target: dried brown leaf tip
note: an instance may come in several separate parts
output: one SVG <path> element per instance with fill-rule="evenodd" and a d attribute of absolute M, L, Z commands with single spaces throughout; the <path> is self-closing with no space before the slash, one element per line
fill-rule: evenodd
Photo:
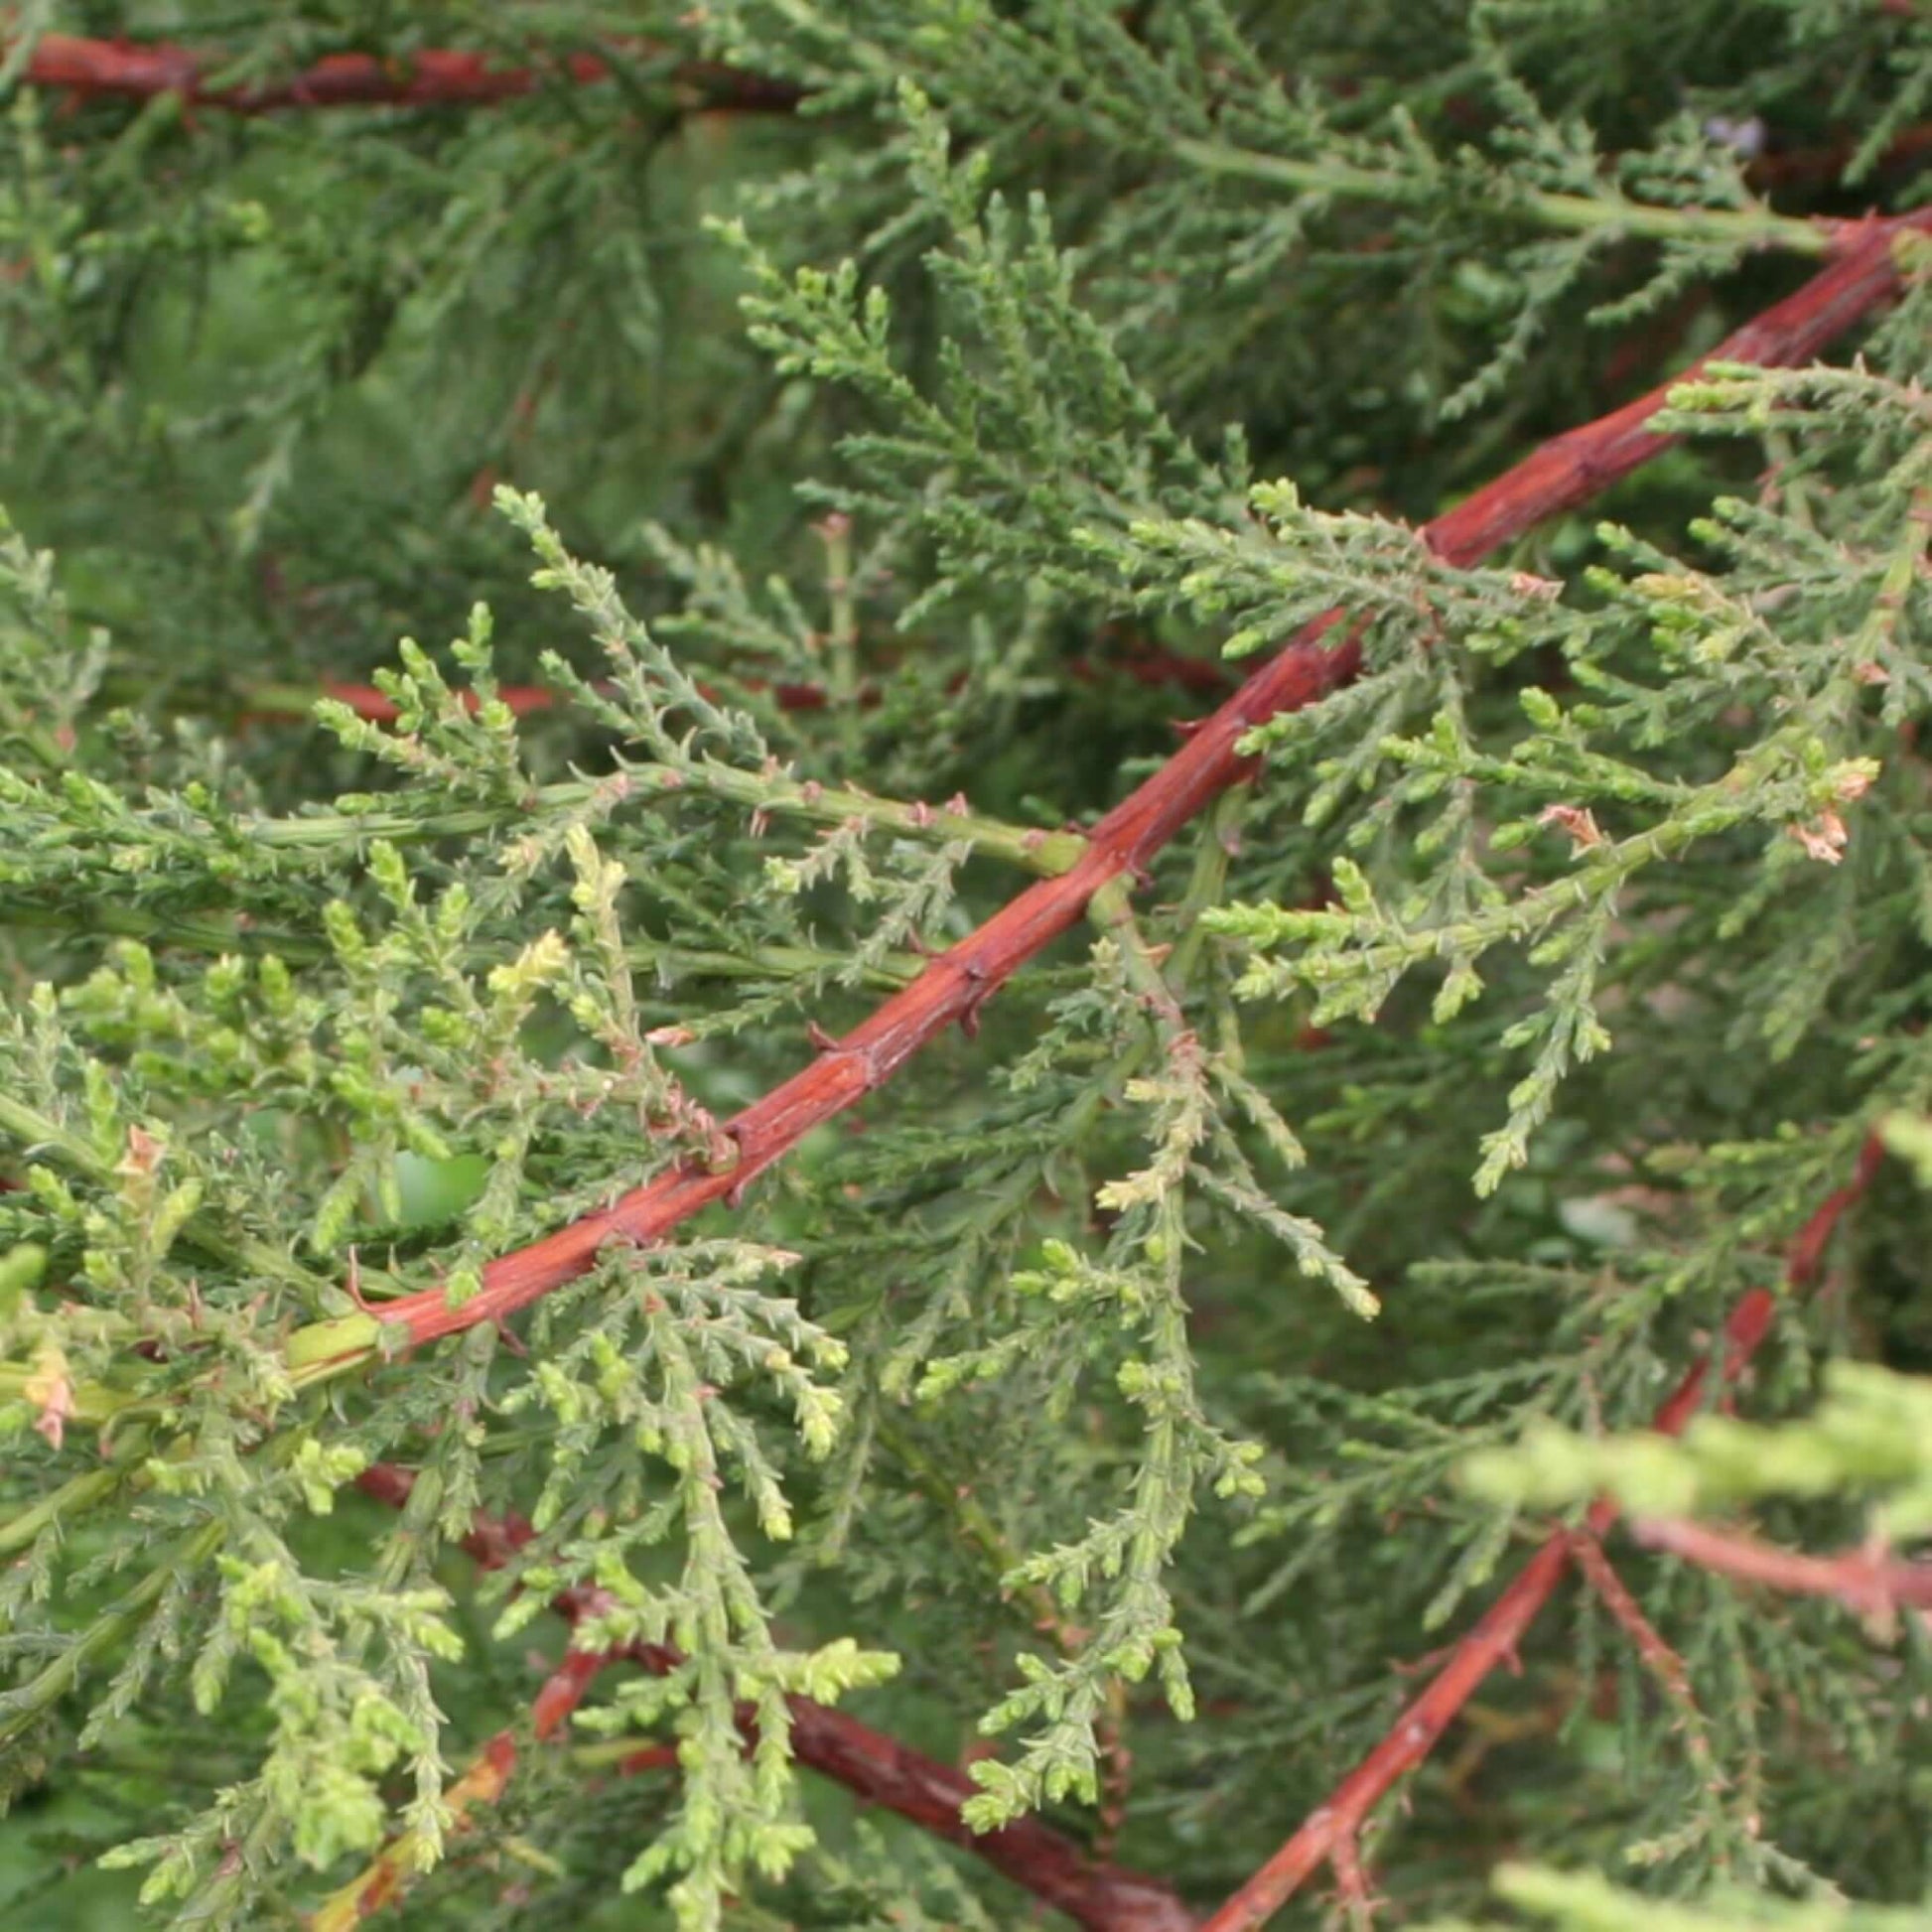
<path fill-rule="evenodd" d="M 1521 570 L 1511 573 L 1510 589 L 1517 597 L 1542 602 L 1553 602 L 1561 597 L 1563 589 L 1562 582 L 1541 577 L 1533 573 Z"/>
<path fill-rule="evenodd" d="M 58 1451 L 64 1445 L 66 1422 L 75 1414 L 72 1385 L 69 1377 L 67 1357 L 57 1344 L 44 1344 L 36 1355 L 33 1369 L 21 1391 L 28 1407 L 37 1412 L 33 1428 Z"/>
<path fill-rule="evenodd" d="M 1841 863 L 1849 838 L 1847 827 L 1838 812 L 1827 810 L 1809 825 L 1793 825 L 1787 829 L 1811 859 L 1834 866 Z"/>
<path fill-rule="evenodd" d="M 1571 839 L 1573 854 L 1578 854 L 1602 845 L 1606 839 L 1588 809 L 1562 804 L 1552 804 L 1539 815 L 1538 824 L 1559 828 Z"/>

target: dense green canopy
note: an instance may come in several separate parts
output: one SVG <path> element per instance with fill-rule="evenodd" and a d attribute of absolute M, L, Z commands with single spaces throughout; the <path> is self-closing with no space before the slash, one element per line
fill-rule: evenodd
<path fill-rule="evenodd" d="M 1932 700 L 1932 13 L 1905 0 L 805 0 L 29 4 L 0 13 L 0 1920 L 10 1927 L 618 1928 L 1250 1927 L 1319 1921 L 1843 1929 L 1932 1926 L 1932 799 L 1919 730 Z"/>

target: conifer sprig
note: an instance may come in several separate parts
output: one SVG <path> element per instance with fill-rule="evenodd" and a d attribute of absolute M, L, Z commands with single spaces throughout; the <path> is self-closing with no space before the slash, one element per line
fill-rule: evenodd
<path fill-rule="evenodd" d="M 287 1391 L 394 1349 L 492 1323 L 582 1275 L 613 1240 L 646 1247 L 701 1206 L 739 1191 L 813 1126 L 868 1095 L 953 1020 L 971 1021 L 989 994 L 1093 902 L 1106 903 L 1198 811 L 1252 767 L 1244 750 L 1254 728 L 1346 682 L 1364 661 L 1359 626 L 1337 646 L 1323 641 L 1339 615 L 1324 616 L 1205 724 L 1152 779 L 1093 828 L 1068 870 L 1041 883 L 926 968 L 914 984 L 794 1078 L 730 1122 L 700 1164 L 680 1163 L 616 1206 L 577 1220 L 531 1247 L 461 1271 L 453 1288 L 423 1291 L 300 1329 L 282 1350 Z M 1021 1566 L 1016 1581 L 1079 1587 L 1091 1566 L 1121 1571 L 1130 1543 L 1153 1554 L 1125 1570 L 1119 1629 L 1061 1670 L 1041 1669 L 1010 1715 L 1046 1714 L 1052 1721 L 1017 1770 L 982 1771 L 996 1786 L 974 1801 L 982 1827 L 1010 1816 L 1055 1784 L 1087 1786 L 1092 1776 L 1090 1731 L 1102 1709 L 1093 1665 L 1134 1675 L 1173 1644 L 1154 1640 L 1168 1626 L 1157 1606 L 1162 1543 L 1147 1544 L 1152 1490 L 1115 1526 L 1097 1529 L 1092 1549 Z M 711 707 L 670 660 L 657 658 L 654 687 L 636 653 L 648 641 L 630 633 L 604 581 L 581 570 L 547 537 L 546 573 L 567 588 L 616 652 L 623 701 L 593 700 L 620 733 L 640 736 L 667 768 L 716 775 L 762 751 L 749 726 Z M 366 743 L 370 753 L 403 755 L 413 770 L 426 758 L 493 804 L 525 805 L 529 793 L 487 683 L 487 636 L 474 629 L 465 649 L 483 685 L 476 710 L 456 701 L 420 652 L 406 660 L 397 738 Z M 1637 429 L 1660 399 L 1610 417 L 1597 436 L 1573 438 L 1559 463 L 1539 454 L 1527 467 L 1545 488 L 1526 492 L 1516 472 L 1422 534 L 1424 542 L 1461 560 L 1475 530 L 1493 542 L 1664 448 L 1664 439 Z M 1747 346 L 1775 355 L 1807 353 L 1827 327 L 1846 325 L 1891 286 L 1893 226 L 1875 227 L 1835 268 L 1724 348 L 1728 359 Z M 682 1389 L 680 1420 L 650 1426 L 682 1444 L 677 1456 L 700 1475 L 685 1533 L 711 1554 L 694 1574 L 713 1594 L 701 1620 L 756 1633 L 763 1622 L 752 1598 L 716 1594 L 734 1569 L 733 1541 L 705 1499 L 719 1448 L 694 1397 L 699 1375 L 681 1339 L 661 1364 L 667 1391 Z M 710 1923 L 729 1872 L 744 1857 L 784 1862 L 798 1844 L 770 1807 L 781 1801 L 781 1755 L 766 1757 L 759 1808 L 768 1842 L 703 1831 L 661 1838 L 656 1856 L 686 1869 L 677 1892 L 691 1924 Z M 272 1758 L 268 1776 L 233 1814 L 210 1815 L 198 1832 L 161 1847 L 154 1886 L 192 1890 L 209 1906 L 231 1886 L 225 1876 L 205 1877 L 211 1832 L 262 1828 L 288 1803 L 287 1777 Z M 1187 1413 L 1184 1390 L 1167 1385 L 1186 1356 L 1170 1335 L 1167 1370 L 1136 1365 L 1128 1396 L 1149 1402 L 1157 1454 L 1142 1473 L 1162 1494 L 1168 1546 L 1177 1536 L 1191 1483 L 1161 1447 Z M 732 1679 L 714 1643 L 696 1653 L 712 1674 L 702 1683 L 674 1674 L 709 1738 L 697 1789 L 722 1791 L 738 1775 Z M 608 925 L 609 894 L 580 810 L 559 818 L 555 839 L 570 844 L 588 930 L 611 959 L 621 954 L 621 935 Z M 1470 1658 L 1489 1659 L 1555 1586 L 1561 1550 L 1479 1626 Z M 448 920 L 419 916 L 399 861 L 378 849 L 376 870 L 408 945 L 430 964 Z M 1169 1183 L 1159 1179 L 1195 1142 L 1193 1081 L 1184 1079 L 1163 1103 L 1173 1115 L 1159 1130 L 1167 1148 L 1143 1183 L 1165 1198 Z M 314 1605 L 284 1558 L 235 1570 L 233 1586 L 243 1592 L 273 1572 L 287 1617 L 319 1633 L 331 1611 Z M 1138 1218 L 1147 1203 L 1131 1190 L 1119 1199 L 1127 1241 L 1145 1247 L 1144 1261 L 1171 1274 L 1181 1231 Z M 111 1617 L 24 1695 L 23 1722 L 46 1709 L 79 1659 L 115 1638 L 122 1625 Z M 331 941 L 352 984 L 367 971 L 368 942 L 343 907 L 330 920 Z M 775 1489 L 741 1426 L 719 1414 L 729 1442 L 744 1455 L 770 1528 L 782 1520 Z M 557 969 L 532 957 L 491 986 L 509 1014 Z M 348 1843 L 365 1836 L 366 1797 L 345 1788 L 331 1815 Z M 392 1740 L 422 1752 L 425 1736 L 419 1712 L 393 1701 Z M 1443 1721 L 1488 1666 L 1463 1663 L 1443 1694 Z M 667 720 L 678 710 L 694 713 L 714 749 L 675 736 Z M 767 1696 L 783 1695 L 786 1677 L 766 1648 L 752 1675 L 767 1680 Z M 1163 998 L 1140 949 L 1127 952 L 1159 1012 Z M 304 1760 L 319 1744 L 307 1731 L 290 1737 L 288 1764 Z M 555 1396 L 575 1413 L 577 1384 L 553 1367 Z M 1173 1066 L 1187 1041 L 1168 1015 L 1165 1051 Z M 760 1732 L 780 1747 L 783 1727 L 767 1713 Z M 437 1803 L 434 1767 L 425 1765 L 424 1803 Z M 1411 1735 L 1399 1759 L 1435 1734 L 1427 1725 Z M 1170 1672 L 1169 1697 L 1186 1703 L 1181 1679 Z M 305 1849 L 319 1861 L 338 1843 L 318 1840 Z M 612 1008 L 621 1035 L 634 1035 L 634 1023 Z M 490 1023 L 506 1043 L 515 1026 L 501 1017 Z M 1159 1100 L 1172 1079 L 1151 1084 L 1145 1097 Z M 596 1029 L 608 1024 L 587 1005 L 584 1018 Z M 649 1107 L 678 1107 L 663 1089 Z M 654 1622 L 642 1641 L 659 1642 L 664 1631 Z M 266 1530 L 250 1527 L 245 1533 L 261 1548 Z M 371 1768 L 388 1762 L 372 1742 Z M 61 1401 L 71 1411 L 73 1396 L 63 1381 Z M 55 1398 L 39 1394 L 44 1419 Z M 578 1345 L 595 1346 L 593 1327 Z M 351 737 L 356 721 L 338 719 Z"/>
<path fill-rule="evenodd" d="M 970 1025 L 982 1005 L 1023 964 L 1080 918 L 1093 896 L 1112 881 L 1132 877 L 1218 794 L 1252 769 L 1245 749 L 1256 727 L 1316 702 L 1358 674 L 1363 657 L 1356 637 L 1324 641 L 1344 615 L 1319 618 L 1191 734 L 1180 752 L 1087 832 L 1085 851 L 1066 871 L 1028 890 L 972 935 L 930 963 L 917 980 L 800 1072 L 725 1125 L 738 1157 L 720 1173 L 678 1169 L 607 1210 L 485 1267 L 480 1292 L 457 1311 L 440 1292 L 402 1298 L 383 1311 L 412 1345 L 516 1311 L 583 1271 L 607 1240 L 653 1241 L 708 1204 L 741 1190 L 810 1129 L 865 1098 L 929 1041 L 955 1023 Z M 1671 399 L 1667 387 L 1559 438 L 1418 533 L 1421 543 L 1451 564 L 1468 565 L 1537 522 L 1581 501 L 1667 448 L 1671 439 L 1646 427 Z M 1868 225 L 1828 270 L 1725 341 L 1709 361 L 1780 364 L 1806 359 L 1898 287 L 1894 249 L 1899 237 L 1932 230 L 1932 212 L 1924 212 Z M 373 1319 L 356 1317 L 297 1336 L 291 1347 L 304 1363 L 369 1358 L 377 1347 Z"/>

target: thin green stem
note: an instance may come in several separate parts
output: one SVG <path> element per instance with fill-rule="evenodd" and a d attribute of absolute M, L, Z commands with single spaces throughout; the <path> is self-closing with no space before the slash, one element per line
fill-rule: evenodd
<path fill-rule="evenodd" d="M 181 1542 L 171 1556 L 137 1584 L 34 1679 L 8 1695 L 0 1722 L 0 1749 L 12 1745 L 78 1681 L 86 1667 L 131 1635 L 155 1607 L 171 1582 L 179 1575 L 201 1568 L 223 1542 L 227 1526 L 216 1518 Z"/>
<path fill-rule="evenodd" d="M 1241 783 L 1224 792 L 1207 819 L 1189 883 L 1173 918 L 1180 934 L 1166 968 L 1166 978 L 1177 995 L 1189 984 L 1196 961 L 1209 934 L 1201 915 L 1220 902 L 1232 857 L 1238 848 L 1238 834 L 1252 797 L 1252 783 Z"/>
<path fill-rule="evenodd" d="M 144 1457 L 148 1443 L 147 1431 L 135 1429 L 122 1439 L 114 1461 L 69 1479 L 27 1510 L 0 1525 L 0 1558 L 9 1556 L 31 1545 L 47 1526 L 85 1512 L 113 1492 Z M 0 1390 L 7 1385 L 0 1379 Z"/>
<path fill-rule="evenodd" d="M 304 934 L 191 916 L 153 914 L 92 900 L 72 907 L 34 905 L 0 895 L 0 925 L 132 938 L 159 946 L 217 953 L 272 953 L 289 963 L 316 964 L 335 957 L 327 941 Z M 664 973 L 680 979 L 723 979 L 798 978 L 841 970 L 850 964 L 850 955 L 825 948 L 777 945 L 751 946 L 739 954 L 647 940 L 629 940 L 623 950 L 634 970 Z M 912 953 L 896 953 L 866 965 L 864 980 L 880 987 L 901 987 L 916 977 L 924 962 Z M 481 965 L 511 958 L 511 947 L 479 947 L 477 957 Z"/>
<path fill-rule="evenodd" d="M 122 937 L 203 952 L 273 952 L 293 963 L 315 963 L 332 956 L 332 950 L 323 940 L 191 914 L 158 914 L 109 903 L 95 897 L 80 904 L 56 906 L 33 903 L 12 896 L 0 895 L 0 926 Z"/>
<path fill-rule="evenodd" d="M 647 1733 L 631 1733 L 573 1746 L 567 1751 L 571 1764 L 586 1770 L 608 1769 L 621 1765 L 625 1760 L 640 1753 L 665 1748 L 664 1736 Z"/>
<path fill-rule="evenodd" d="M 1022 1557 L 969 1486 L 883 1415 L 874 1421 L 878 1439 L 934 1503 L 952 1517 L 961 1531 L 989 1561 L 997 1578 L 1003 1578 L 1021 1563 Z M 1076 1637 L 1049 1590 L 1038 1585 L 1024 1586 L 1020 1592 L 1038 1629 L 1049 1636 L 1060 1650 L 1069 1654 L 1078 1647 Z"/>
<path fill-rule="evenodd" d="M 1530 190 L 1513 192 L 1500 204 L 1501 209 L 1558 231 L 1630 235 L 1668 241 L 1702 241 L 1757 248 L 1777 248 L 1817 258 L 1831 253 L 1832 237 L 1826 224 L 1762 209 L 1677 207 L 1632 202 L 1608 187 L 1600 197 Z M 1297 160 L 1213 141 L 1181 138 L 1172 144 L 1171 152 L 1206 171 L 1274 183 L 1301 192 L 1401 206 L 1424 206 L 1442 197 L 1441 183 L 1430 179 L 1364 168 L 1328 159 Z"/>
<path fill-rule="evenodd" d="M 937 806 L 880 798 L 854 787 L 840 787 L 745 770 L 703 759 L 681 765 L 653 762 L 630 765 L 618 777 L 550 783 L 516 800 L 436 807 L 421 812 L 378 807 L 364 812 L 335 811 L 241 821 L 236 830 L 247 841 L 278 848 L 329 847 L 380 837 L 396 842 L 474 834 L 538 814 L 565 813 L 599 801 L 608 803 L 618 787 L 630 794 L 660 795 L 692 790 L 744 805 L 757 814 L 784 815 L 839 826 L 855 820 L 904 836 L 940 843 L 966 842 L 980 855 L 1001 859 L 1031 873 L 1053 878 L 1072 869 L 1086 849 L 1080 835 L 1022 828 L 965 809 L 962 802 Z"/>
<path fill-rule="evenodd" d="M 1163 959 L 1145 939 L 1132 906 L 1128 880 L 1119 876 L 1095 892 L 1088 908 L 1089 919 L 1116 940 L 1121 948 L 1127 981 L 1153 1015 L 1164 1046 L 1186 1030 L 1186 1020 L 1162 969 Z"/>
<path fill-rule="evenodd" d="M 858 639 L 857 610 L 851 583 L 852 549 L 849 519 L 835 512 L 818 527 L 826 548 L 826 591 L 830 606 L 830 624 L 826 636 L 828 659 L 828 694 L 837 713 L 839 726 L 847 752 L 856 755 L 860 745 Z"/>
<path fill-rule="evenodd" d="M 225 1909 L 240 1902 L 251 1874 L 261 1869 L 266 1863 L 283 1825 L 274 1806 L 265 1803 L 260 1810 L 232 1861 L 225 1861 L 192 1898 L 179 1916 L 182 1923 L 216 1922 L 225 1918 Z"/>
<path fill-rule="evenodd" d="M 275 1245 L 249 1236 L 226 1233 L 207 1212 L 197 1212 L 182 1225 L 182 1238 L 209 1258 L 221 1262 L 243 1276 L 277 1279 L 296 1288 L 312 1311 L 340 1304 L 341 1290 L 326 1278 L 302 1266 Z M 59 1163 L 106 1188 L 115 1185 L 115 1165 L 78 1135 L 15 1097 L 0 1092 L 0 1137 L 15 1142 L 33 1154 L 52 1155 Z"/>
<path fill-rule="evenodd" d="M 21 746 L 44 769 L 57 774 L 70 764 L 70 757 L 63 752 L 52 733 L 35 721 L 31 715 L 13 705 L 9 698 L 0 695 L 0 744 L 11 742 Z"/>

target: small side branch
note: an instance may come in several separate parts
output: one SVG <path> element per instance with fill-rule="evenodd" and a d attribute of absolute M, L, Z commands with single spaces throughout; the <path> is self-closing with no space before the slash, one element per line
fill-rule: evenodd
<path fill-rule="evenodd" d="M 1626 1637 L 1639 1660 L 1681 1715 L 1686 1752 L 1709 1788 L 1718 1789 L 1724 1780 L 1711 1744 L 1709 1726 L 1699 1706 L 1684 1661 L 1651 1622 L 1610 1562 L 1595 1534 L 1581 1530 L 1572 1537 L 1571 1552 L 1579 1570 Z"/>
<path fill-rule="evenodd" d="M 390 1842 L 352 1881 L 333 1894 L 306 1921 L 307 1932 L 350 1932 L 400 1898 L 417 1869 L 420 1842 L 417 1832 L 406 1831 Z M 460 1776 L 444 1790 L 443 1800 L 450 1817 L 449 1831 L 457 1834 L 471 1828 L 473 1808 L 495 1804 L 506 1789 L 515 1764 L 516 1745 L 513 1733 L 506 1728 L 489 1739 Z"/>
<path fill-rule="evenodd" d="M 1788 1295 L 1811 1289 L 1822 1271 L 1824 1253 L 1844 1214 L 1863 1196 L 1885 1159 L 1885 1145 L 1874 1132 L 1862 1144 L 1851 1178 L 1817 1206 L 1787 1250 L 1784 1283 Z M 1734 1381 L 1767 1334 L 1778 1307 L 1777 1298 L 1761 1288 L 1739 1298 L 1724 1327 L 1721 1375 L 1725 1382 Z M 1654 1418 L 1653 1427 L 1666 1435 L 1678 1435 L 1702 1406 L 1710 1357 L 1696 1363 Z"/>
<path fill-rule="evenodd" d="M 170 43 L 134 43 L 46 34 L 36 42 L 21 80 L 81 95 L 103 95 L 140 100 L 175 94 L 192 105 L 247 115 L 289 110 L 354 106 L 486 105 L 521 96 L 556 81 L 587 86 L 613 77 L 613 61 L 592 54 L 569 54 L 548 67 L 498 67 L 472 51 L 421 50 L 405 58 L 363 54 L 331 55 L 283 80 L 227 86 L 210 84 L 221 59 Z M 707 60 L 674 60 L 665 68 L 666 80 L 690 92 L 705 111 L 789 114 L 802 99 L 802 88 Z M 623 50 L 633 59 L 664 58 L 666 49 L 638 42 Z"/>
<path fill-rule="evenodd" d="M 1266 1922 L 1322 1863 L 1353 1856 L 1358 1833 L 1367 1815 L 1400 1779 L 1422 1762 L 1449 1724 L 1498 1665 L 1514 1660 L 1518 1642 L 1557 1588 L 1571 1558 L 1583 1547 L 1593 1550 L 1618 1513 L 1613 1502 L 1600 1498 L 1587 1512 L 1582 1533 L 1561 1528 L 1550 1535 L 1473 1629 L 1456 1646 L 1436 1679 L 1400 1716 L 1381 1741 L 1265 1864 L 1201 1926 L 1201 1932 L 1251 1932 Z M 1751 1291 L 1733 1310 L 1717 1350 L 1692 1366 L 1653 1416 L 1653 1429 L 1677 1436 L 1699 1410 L 1713 1362 L 1725 1385 L 1740 1377 L 1769 1331 L 1776 1301 L 1763 1291 Z M 1883 1146 L 1874 1134 L 1863 1144 L 1854 1176 L 1816 1209 L 1787 1251 L 1785 1286 L 1795 1292 L 1813 1284 L 1822 1268 L 1825 1245 L 1848 1209 L 1864 1193 L 1883 1159 Z M 1655 1667 L 1675 1658 L 1604 1564 L 1601 1570 L 1649 1637 L 1638 1648 Z"/>
<path fill-rule="evenodd" d="M 1224 697 L 1235 682 L 1224 664 L 1212 658 L 1190 656 L 1136 640 L 1124 648 L 1094 650 L 1065 660 L 1066 673 L 1083 684 L 1129 683 L 1152 689 L 1170 688 L 1203 697 Z M 393 723 L 401 714 L 397 702 L 372 684 L 327 677 L 315 685 L 257 681 L 239 686 L 244 719 L 307 718 L 319 697 L 334 698 L 366 722 Z M 871 681 L 838 698 L 821 682 L 769 679 L 749 675 L 738 680 L 743 689 L 762 694 L 786 713 L 818 713 L 843 703 L 867 712 L 880 706 L 882 691 Z M 565 701 L 544 684 L 511 684 L 498 687 L 496 696 L 517 718 L 549 711 Z M 720 693 L 700 681 L 701 694 L 716 701 Z M 473 692 L 459 694 L 467 708 L 477 708 Z"/>
<path fill-rule="evenodd" d="M 963 1824 L 961 1808 L 979 1790 L 967 1776 L 831 1708 L 795 1696 L 788 1699 L 794 1759 L 840 1782 L 864 1802 L 880 1805 L 972 1853 L 1038 1899 L 1058 1909 L 1089 1932 L 1192 1932 L 1193 1919 L 1171 1890 L 1151 1877 L 1092 1862 L 1080 1846 L 1033 1818 L 982 1836 Z M 553 1735 L 575 1709 L 599 1671 L 621 1660 L 662 1676 L 683 1662 L 679 1652 L 667 1645 L 635 1644 L 607 1654 L 570 1650 L 533 1705 L 533 1727 L 539 1739 Z M 483 1569 L 502 1568 L 533 1534 L 524 1519 L 479 1517 L 463 1547 Z M 375 1464 L 357 1479 L 362 1491 L 396 1508 L 408 1500 L 414 1473 L 394 1464 Z M 573 1625 L 599 1611 L 601 1592 L 577 1589 L 554 1597 L 551 1607 Z M 505 1731 L 484 1748 L 500 1760 Z M 355 1885 L 370 1883 L 383 1864 L 380 1860 Z M 318 1919 L 313 1932 L 335 1932 Z M 515 1761 L 512 1743 L 503 1775 Z M 750 1732 L 749 1709 L 740 1723 Z"/>
<path fill-rule="evenodd" d="M 1423 1760 L 1450 1722 L 1496 1667 L 1514 1658 L 1521 1638 L 1558 1586 L 1569 1557 L 1568 1532 L 1558 1532 L 1546 1541 L 1477 1624 L 1457 1645 L 1448 1662 L 1424 1692 L 1403 1711 L 1381 1741 L 1267 1863 L 1202 1925 L 1201 1932 L 1248 1932 L 1264 1923 L 1321 1866 L 1344 1849 L 1351 1858 L 1363 1822 L 1382 1797 Z"/>
<path fill-rule="evenodd" d="M 1628 1639 L 1641 1662 L 1673 1702 L 1688 1715 L 1701 1720 L 1684 1660 L 1656 1629 L 1608 1560 L 1597 1537 L 1579 1531 L 1571 1540 L 1571 1553 L 1581 1573 Z"/>
<path fill-rule="evenodd" d="M 1789 1551 L 1747 1534 L 1675 1519 L 1646 1519 L 1631 1524 L 1631 1534 L 1640 1543 L 1720 1575 L 1789 1593 L 1832 1596 L 1862 1615 L 1886 1617 L 1900 1607 L 1932 1611 L 1932 1562 L 1909 1560 L 1874 1551 L 1851 1550 L 1827 1558 Z"/>

